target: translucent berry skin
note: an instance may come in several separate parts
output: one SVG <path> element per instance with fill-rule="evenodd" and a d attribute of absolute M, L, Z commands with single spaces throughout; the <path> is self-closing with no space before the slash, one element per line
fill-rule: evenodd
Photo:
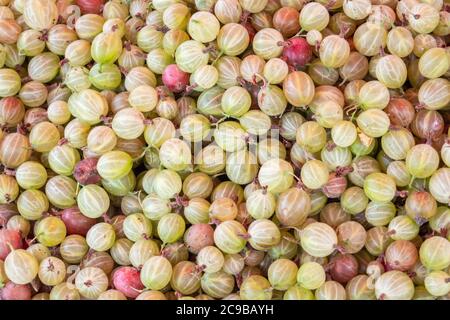
<path fill-rule="evenodd" d="M 100 14 L 102 10 L 105 1 L 103 0 L 76 0 L 76 5 L 80 7 L 82 13 L 85 14 Z"/>
<path fill-rule="evenodd" d="M 359 264 L 355 257 L 349 254 L 345 254 L 343 255 L 339 255 L 333 258 L 330 262 L 331 263 L 330 274 L 333 279 L 334 280 L 342 284 L 345 284 L 353 278 L 358 274 L 358 270 Z"/>
<path fill-rule="evenodd" d="M 211 246 L 214 245 L 214 229 L 208 224 L 195 224 L 188 228 L 184 236 L 184 240 L 187 246 L 189 251 L 196 254 L 203 248 L 207 246 Z"/>
<path fill-rule="evenodd" d="M 311 48 L 307 42 L 304 38 L 293 38 L 285 42 L 285 46 L 283 50 L 282 57 L 288 64 L 295 68 L 304 66 L 311 60 L 312 56 L 312 52 Z"/>
<path fill-rule="evenodd" d="M 0 300 L 31 300 L 31 293 L 32 293 L 30 285 L 26 284 L 27 285 L 20 285 L 16 284 L 11 281 L 9 281 L 0 291 Z"/>
<path fill-rule="evenodd" d="M 95 219 L 84 216 L 79 210 L 78 207 L 73 207 L 62 210 L 61 218 L 66 226 L 68 234 L 77 234 L 82 236 L 86 236 L 87 232 L 92 226 L 96 224 L 97 220 Z"/>
<path fill-rule="evenodd" d="M 162 76 L 162 80 L 165 86 L 171 91 L 177 93 L 184 91 L 189 83 L 189 74 L 180 70 L 176 64 L 172 64 L 167 66 L 164 71 Z"/>
<path fill-rule="evenodd" d="M 140 279 L 140 275 L 139 271 L 135 268 L 131 267 L 121 267 L 114 271 L 113 278 L 113 284 L 116 289 L 124 294 L 127 298 L 136 298 L 140 294 L 140 290 L 144 289 L 144 285 L 142 283 Z"/>
<path fill-rule="evenodd" d="M 22 248 L 22 241 L 21 237 L 20 232 L 15 230 L 1 229 L 0 232 L 0 260 L 5 260 L 6 256 L 10 253 L 11 249 L 10 246 L 14 249 L 18 249 Z"/>

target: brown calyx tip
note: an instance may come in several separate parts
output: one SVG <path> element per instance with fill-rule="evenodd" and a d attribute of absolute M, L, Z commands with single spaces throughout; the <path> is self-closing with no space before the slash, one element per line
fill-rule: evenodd
<path fill-rule="evenodd" d="M 42 34 L 38 39 L 42 41 L 46 41 L 44 42 L 48 41 L 48 30 L 44 30 L 43 29 Z"/>
<path fill-rule="evenodd" d="M 244 233 L 239 233 L 238 236 L 246 240 L 250 239 L 251 238 L 249 234 L 248 233 L 242 234 Z"/>
<path fill-rule="evenodd" d="M 6 175 L 11 176 L 15 176 L 16 172 L 16 170 L 14 169 L 9 168 L 5 167 L 4 166 L 3 173 Z"/>
<path fill-rule="evenodd" d="M 60 146 L 67 144 L 69 142 L 67 138 L 63 138 L 59 140 L 57 145 Z"/>
<path fill-rule="evenodd" d="M 23 135 L 27 135 L 28 131 L 28 127 L 25 123 L 21 122 L 23 123 L 18 124 L 16 130 L 18 131 L 16 132 Z"/>
<path fill-rule="evenodd" d="M 108 116 L 101 116 L 100 119 L 105 125 L 110 126 L 112 123 L 112 117 Z"/>
<path fill-rule="evenodd" d="M 418 111 L 423 110 L 425 107 L 425 105 L 421 103 L 417 103 L 419 104 L 414 105 L 415 110 Z"/>
<path fill-rule="evenodd" d="M 221 221 L 215 218 L 211 218 L 211 220 L 209 224 L 211 225 L 218 226 L 221 222 Z"/>
<path fill-rule="evenodd" d="M 107 212 L 106 212 L 104 213 L 103 213 L 102 217 L 106 223 L 111 224 L 112 221 Z"/>
<path fill-rule="evenodd" d="M 60 15 L 58 15 L 57 22 L 55 23 L 60 24 L 62 24 L 64 21 L 63 17 Z"/>
<path fill-rule="evenodd" d="M 348 25 L 344 25 L 340 30 L 339 35 L 341 38 L 345 38 L 346 33 L 350 30 L 350 27 Z"/>
<path fill-rule="evenodd" d="M 23 66 L 18 64 L 14 66 L 14 69 L 18 72 L 22 72 L 20 71 L 24 70 Z"/>
<path fill-rule="evenodd" d="M 334 247 L 336 251 L 337 251 L 341 254 L 345 254 L 346 252 L 346 250 L 342 245 L 336 244 Z"/>
<path fill-rule="evenodd" d="M 293 142 L 286 139 L 282 138 L 282 142 L 283 144 L 286 148 L 290 148 L 292 147 L 294 143 Z"/>
<path fill-rule="evenodd" d="M 162 27 L 157 27 L 156 29 L 161 32 L 166 33 L 171 29 L 166 26 L 160 26 Z"/>
<path fill-rule="evenodd" d="M 404 26 L 407 25 L 407 21 L 408 19 L 406 13 L 402 13 L 403 20 L 402 23 L 403 21 L 402 25 Z"/>
<path fill-rule="evenodd" d="M 337 145 L 333 142 L 329 142 L 328 144 L 327 142 L 326 149 L 327 151 L 331 151 L 335 149 Z"/>
<path fill-rule="evenodd" d="M 119 66 L 119 69 L 121 73 L 125 76 L 127 76 L 127 75 L 129 71 L 124 67 L 123 66 Z"/>
<path fill-rule="evenodd" d="M 351 166 L 340 167 L 338 166 L 335 171 L 336 176 L 339 177 L 345 176 L 354 171 L 354 168 Z"/>
<path fill-rule="evenodd" d="M 169 253 L 167 249 L 165 248 L 163 248 L 160 253 L 162 257 L 166 257 L 166 259 L 169 255 Z"/>
<path fill-rule="evenodd" d="M 255 136 L 254 136 L 251 134 L 247 134 L 244 139 L 245 142 L 251 145 L 256 145 L 257 142 Z"/>
<path fill-rule="evenodd" d="M 48 260 L 48 264 L 47 269 L 49 271 L 54 271 L 55 268 L 53 262 L 50 260 Z"/>
<path fill-rule="evenodd" d="M 396 230 L 394 229 L 390 230 L 388 230 L 385 234 L 386 236 L 390 236 L 395 234 L 396 232 Z"/>
<path fill-rule="evenodd" d="M 200 273 L 204 271 L 205 270 L 207 266 L 203 264 L 204 265 L 198 265 L 195 267 L 195 271 L 196 273 Z"/>
<path fill-rule="evenodd" d="M 207 53 L 212 53 L 216 52 L 216 49 L 214 45 L 211 44 L 209 45 L 204 49 L 203 50 L 202 52 L 206 54 Z"/>
<path fill-rule="evenodd" d="M 400 191 L 396 191 L 396 194 L 394 194 L 398 197 L 402 198 L 406 198 L 408 195 L 408 191 L 406 190 L 402 190 Z"/>
<path fill-rule="evenodd" d="M 74 15 L 71 19 L 71 21 L 68 21 L 68 24 L 72 26 L 74 26 L 77 20 L 77 17 L 75 16 Z"/>
<path fill-rule="evenodd" d="M 152 239 L 151 238 L 151 235 L 150 235 L 143 233 L 142 235 L 143 239 L 148 240 Z"/>
<path fill-rule="evenodd" d="M 163 100 L 170 96 L 168 88 L 165 86 L 159 86 L 157 87 L 156 88 L 157 94 L 159 99 L 162 100 Z"/>
<path fill-rule="evenodd" d="M 139 31 L 147 25 L 144 24 L 136 27 L 136 31 Z"/>
<path fill-rule="evenodd" d="M 277 42 L 277 45 L 281 47 L 287 47 L 292 43 L 288 40 L 286 41 L 281 41 Z"/>
<path fill-rule="evenodd" d="M 24 84 L 25 84 L 33 80 L 28 76 L 24 77 L 23 77 L 21 81 L 23 85 Z"/>
<path fill-rule="evenodd" d="M 58 88 L 58 87 L 62 87 L 62 84 L 58 82 L 53 83 L 48 85 L 46 85 L 47 90 L 50 91 L 51 91 Z"/>
<path fill-rule="evenodd" d="M 187 85 L 183 93 L 183 96 L 186 96 L 191 94 L 198 85 L 195 83 L 191 85 Z"/>
<path fill-rule="evenodd" d="M 247 23 L 250 17 L 251 17 L 251 13 L 249 11 L 245 10 L 244 10 L 240 18 L 241 25 L 242 24 Z"/>
<path fill-rule="evenodd" d="M 267 194 L 268 190 L 268 186 L 266 185 L 264 186 L 262 186 L 262 192 L 264 195 Z"/>
<path fill-rule="evenodd" d="M 189 204 L 189 199 L 185 196 L 176 195 L 175 200 L 175 204 L 179 206 L 180 207 L 187 207 Z"/>

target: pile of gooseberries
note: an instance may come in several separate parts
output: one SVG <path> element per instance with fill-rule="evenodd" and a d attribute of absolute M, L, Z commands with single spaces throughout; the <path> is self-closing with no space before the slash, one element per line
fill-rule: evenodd
<path fill-rule="evenodd" d="M 450 299 L 450 22 L 449 3 L 435 0 L 0 0 L 0 300 L 190 300 L 235 299 L 256 300 L 373 300 Z"/>

